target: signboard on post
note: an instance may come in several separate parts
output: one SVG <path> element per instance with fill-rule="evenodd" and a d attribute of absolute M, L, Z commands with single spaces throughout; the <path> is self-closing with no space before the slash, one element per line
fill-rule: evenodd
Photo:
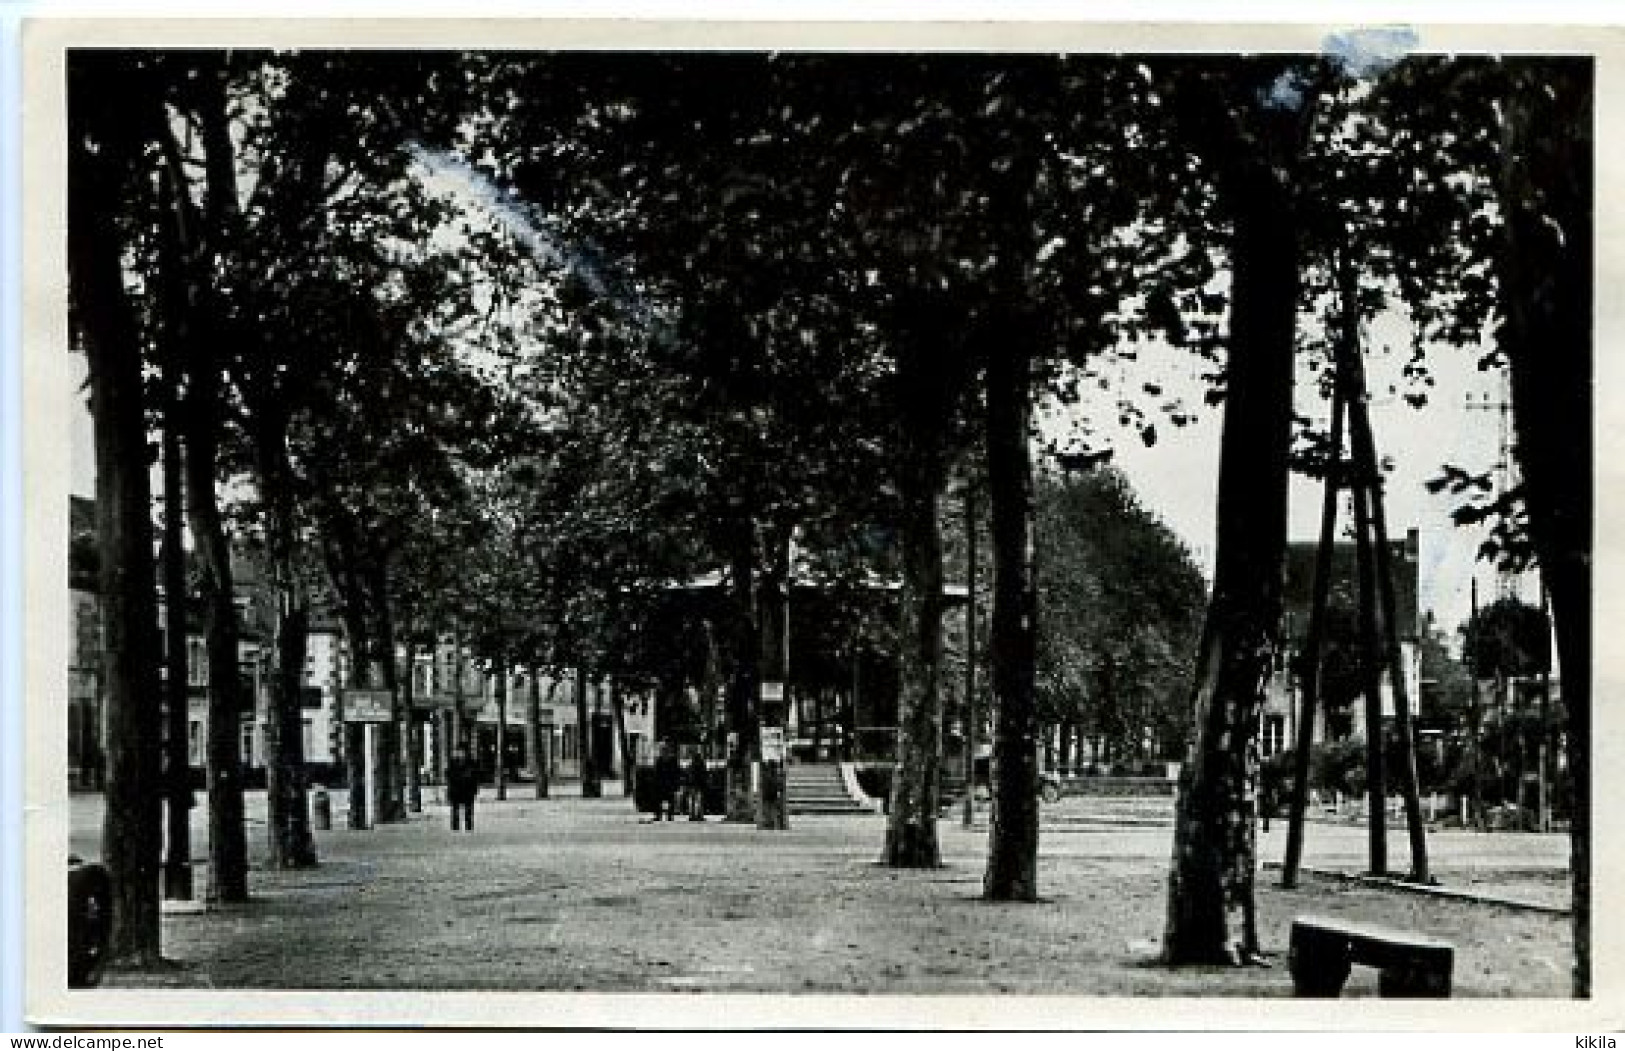
<path fill-rule="evenodd" d="M 764 704 L 773 703 L 782 703 L 785 699 L 785 684 L 781 681 L 763 681 L 760 687 L 761 699 Z"/>
<path fill-rule="evenodd" d="M 343 701 L 344 721 L 351 723 L 387 723 L 392 721 L 391 693 L 386 690 L 350 689 L 343 692 Z"/>
<path fill-rule="evenodd" d="M 783 727 L 771 726 L 762 726 L 760 730 L 760 738 L 761 758 L 763 762 L 777 762 L 781 763 L 785 761 L 785 733 Z"/>

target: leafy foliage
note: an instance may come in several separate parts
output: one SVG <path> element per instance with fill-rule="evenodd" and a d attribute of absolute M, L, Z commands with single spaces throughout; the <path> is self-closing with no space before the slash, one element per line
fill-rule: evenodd
<path fill-rule="evenodd" d="M 1462 628 L 1464 658 L 1472 672 L 1481 679 L 1496 677 L 1522 677 L 1540 674 L 1551 669 L 1550 622 L 1541 609 L 1508 595 L 1482 607 Z"/>
<path fill-rule="evenodd" d="M 1186 693 L 1205 599 L 1205 583 L 1183 545 L 1137 501 L 1125 478 L 1114 470 L 1099 470 L 1081 475 L 1048 475 L 1039 483 L 1038 534 L 1040 573 L 1039 695 L 1046 721 L 1075 723 L 1087 734 L 1103 737 L 1113 758 L 1155 758 L 1141 753 L 1148 730 L 1161 745 L 1161 756 L 1181 756 L 1190 716 Z"/>

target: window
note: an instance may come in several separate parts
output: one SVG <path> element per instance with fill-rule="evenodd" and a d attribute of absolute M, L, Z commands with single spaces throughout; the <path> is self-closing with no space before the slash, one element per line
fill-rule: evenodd
<path fill-rule="evenodd" d="M 1269 715 L 1266 721 L 1263 745 L 1263 755 L 1267 757 L 1278 753 L 1284 750 L 1285 746 L 1284 717 L 1280 715 Z"/>
<path fill-rule="evenodd" d="M 193 720 L 188 722 L 188 753 L 190 766 L 204 766 L 204 757 L 202 753 L 201 731 L 203 726 L 200 721 Z"/>
<path fill-rule="evenodd" d="M 311 719 L 303 719 L 302 724 L 302 742 L 303 754 L 307 762 L 314 760 L 315 756 L 315 741 Z"/>
<path fill-rule="evenodd" d="M 209 683 L 207 646 L 205 639 L 193 637 L 187 639 L 188 686 L 206 689 Z"/>

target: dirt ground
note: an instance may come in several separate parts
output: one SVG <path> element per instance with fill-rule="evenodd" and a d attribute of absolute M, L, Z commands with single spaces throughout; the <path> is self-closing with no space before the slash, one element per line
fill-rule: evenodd
<path fill-rule="evenodd" d="M 453 835 L 436 805 L 402 826 L 319 833 L 320 867 L 302 872 L 253 871 L 251 904 L 211 911 L 175 911 L 164 918 L 164 952 L 183 966 L 165 975 L 112 974 L 108 985 L 196 988 L 901 994 L 1064 994 L 1076 996 L 1290 996 L 1285 956 L 1291 920 L 1306 913 L 1350 918 L 1434 934 L 1456 945 L 1456 997 L 1567 996 L 1570 942 L 1567 916 L 1432 898 L 1315 877 L 1286 892 L 1265 872 L 1259 882 L 1260 930 L 1275 966 L 1243 969 L 1168 969 L 1151 962 L 1163 923 L 1170 830 L 1151 820 L 1131 826 L 1085 817 L 1043 837 L 1038 904 L 991 904 L 978 899 L 986 832 L 941 823 L 945 867 L 930 871 L 897 871 L 875 865 L 885 826 L 879 816 L 797 818 L 786 833 L 713 822 L 648 824 L 622 799 L 483 802 L 475 834 Z M 1357 966 L 1344 995 L 1375 996 L 1375 972 Z M 1505 879 L 1532 885 L 1560 883 L 1559 875 L 1509 867 Z M 1496 872 L 1483 865 L 1474 871 L 1493 885 Z"/>

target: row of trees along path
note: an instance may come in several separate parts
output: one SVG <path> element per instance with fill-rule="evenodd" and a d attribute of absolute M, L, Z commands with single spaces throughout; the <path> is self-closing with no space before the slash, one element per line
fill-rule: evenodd
<path fill-rule="evenodd" d="M 488 668 L 575 675 L 586 757 L 586 683 L 606 682 L 612 710 L 635 690 L 680 716 L 684 683 L 722 694 L 733 818 L 783 824 L 749 797 L 747 771 L 760 752 L 769 615 L 797 571 L 789 542 L 819 553 L 821 574 L 853 584 L 874 564 L 901 575 L 899 740 L 883 859 L 896 867 L 935 867 L 944 704 L 942 493 L 956 473 L 986 473 L 993 585 L 989 649 L 996 779 L 984 892 L 990 900 L 1038 900 L 1038 575 L 1034 560 L 1034 399 L 1070 399 L 1116 355 L 1189 353 L 1210 366 L 1209 403 L 1224 403 L 1213 592 L 1192 667 L 1190 757 L 1181 770 L 1164 945 L 1169 964 L 1251 960 L 1261 951 L 1252 909 L 1257 715 L 1279 633 L 1298 348 L 1342 250 L 1367 316 L 1392 298 L 1416 324 L 1420 383 L 1430 346 L 1477 346 L 1494 324 L 1491 356 L 1511 370 L 1528 533 L 1502 530 L 1504 555 L 1539 561 L 1557 622 L 1573 773 L 1576 991 L 1589 988 L 1590 65 L 1562 60 L 1420 59 L 1364 69 L 1328 57 L 1174 58 L 928 55 L 175 53 L 75 52 L 69 67 L 69 280 L 74 337 L 89 359 L 96 442 L 110 753 L 104 854 L 116 881 L 114 956 L 138 964 L 157 961 L 162 764 L 146 433 L 150 406 L 168 405 L 187 515 L 199 556 L 210 662 L 210 898 L 246 897 L 231 542 L 253 546 L 271 584 L 270 860 L 280 867 L 315 865 L 298 726 L 305 634 L 318 597 L 330 594 L 351 635 L 354 684 L 382 675 L 394 716 L 375 736 L 385 788 L 370 804 L 377 821 L 409 810 L 417 730 L 396 678 L 394 654 L 453 636 Z M 1353 442 L 1368 642 L 1393 627 L 1375 457 L 1350 338 L 1334 369 Z M 661 633 L 670 588 L 699 565 L 725 565 L 727 590 L 692 633 Z M 1152 389 L 1120 393 L 1121 417 L 1148 442 L 1192 411 Z M 876 522 L 896 537 L 889 565 L 861 542 Z"/>

